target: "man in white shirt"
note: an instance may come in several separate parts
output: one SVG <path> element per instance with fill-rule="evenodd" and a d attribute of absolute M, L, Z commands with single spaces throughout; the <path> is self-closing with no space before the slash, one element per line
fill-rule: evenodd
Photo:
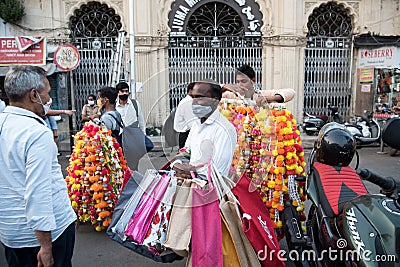
<path fill-rule="evenodd" d="M 179 148 L 184 147 L 185 143 L 190 131 L 193 122 L 197 120 L 195 116 L 192 111 L 192 101 L 191 92 L 195 83 L 190 83 L 187 88 L 188 92 L 187 96 L 180 101 L 175 112 L 174 123 L 174 130 L 179 133 Z"/>
<path fill-rule="evenodd" d="M 191 94 L 193 99 L 192 106 L 193 114 L 198 118 L 192 126 L 185 145 L 190 152 L 190 163 L 173 162 L 172 167 L 177 173 L 177 177 L 190 178 L 190 171 L 195 171 L 194 167 L 202 164 L 206 164 L 209 160 L 220 173 L 222 175 L 227 176 L 231 165 L 234 149 L 236 145 L 237 137 L 236 131 L 232 124 L 219 112 L 218 105 L 222 95 L 222 91 L 220 85 L 211 81 L 200 81 L 195 83 Z M 207 175 L 207 168 L 196 171 L 201 174 Z"/>
<path fill-rule="evenodd" d="M 129 126 L 137 121 L 139 122 L 139 127 L 145 135 L 145 123 L 144 119 L 139 102 L 136 100 L 128 98 L 130 94 L 129 85 L 125 82 L 120 82 L 115 86 L 118 92 L 118 96 L 116 105 L 116 109 L 120 114 L 123 120 L 124 126 Z"/>
<path fill-rule="evenodd" d="M 4 101 L 0 99 L 0 113 L 2 113 L 6 106 L 5 102 Z"/>
<path fill-rule="evenodd" d="M 71 261 L 75 239 L 75 227 L 76 215 L 72 208 L 68 195 L 66 183 L 57 160 L 57 147 L 53 140 L 53 135 L 43 119 L 50 108 L 50 86 L 43 69 L 32 66 L 18 66 L 11 69 L 5 77 L 5 89 L 10 100 L 10 104 L 0 116 L 0 202 L 2 206 L 0 214 L 0 240 L 5 249 L 6 259 L 10 266 L 54 266 L 71 266 Z"/>

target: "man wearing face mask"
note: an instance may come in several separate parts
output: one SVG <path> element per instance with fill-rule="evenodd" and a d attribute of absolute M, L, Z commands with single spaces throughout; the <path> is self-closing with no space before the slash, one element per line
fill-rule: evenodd
<path fill-rule="evenodd" d="M 139 127 L 145 135 L 146 134 L 144 117 L 142 113 L 140 105 L 138 101 L 134 99 L 129 98 L 130 93 L 129 86 L 126 82 L 120 82 L 115 86 L 118 92 L 118 96 L 116 105 L 116 109 L 121 115 L 123 122 L 125 126 L 129 126 L 138 121 Z"/>
<path fill-rule="evenodd" d="M 107 128 L 107 129 L 112 131 L 112 136 L 116 138 L 120 145 L 122 146 L 122 140 L 121 131 L 123 127 L 122 119 L 120 114 L 115 110 L 115 106 L 117 98 L 117 94 L 115 88 L 111 87 L 104 87 L 99 90 L 98 95 L 97 104 L 100 109 L 103 109 L 104 113 L 101 115 L 100 120 Z"/>
<path fill-rule="evenodd" d="M 96 118 L 99 118 L 99 107 L 97 106 L 96 99 L 95 95 L 91 94 L 88 97 L 88 103 L 83 106 L 82 111 L 81 117 L 82 121 L 82 126 L 83 126 L 85 122 L 92 120 Z"/>
<path fill-rule="evenodd" d="M 184 146 L 190 151 L 190 163 L 181 163 L 179 160 L 172 163 L 172 167 L 177 173 L 177 177 L 190 178 L 190 171 L 195 171 L 194 166 L 207 163 L 210 159 L 215 168 L 223 175 L 228 175 L 236 143 L 237 137 L 236 131 L 232 124 L 219 112 L 218 105 L 222 95 L 221 86 L 213 81 L 203 81 L 195 82 L 191 93 L 192 99 L 192 108 L 193 114 L 197 117 L 197 121 L 192 126 L 189 135 Z M 197 170 L 198 173 L 206 175 L 206 169 Z"/>
<path fill-rule="evenodd" d="M 0 175 L 0 201 L 2 208 L 0 215 L 0 241 L 5 249 L 6 260 L 9 266 L 71 266 L 71 261 L 75 239 L 75 227 L 76 215 L 72 208 L 68 195 L 67 188 L 60 166 L 57 160 L 57 148 L 53 140 L 53 135 L 43 119 L 50 108 L 50 86 L 43 69 L 35 66 L 15 66 L 7 73 L 5 79 L 5 90 L 11 102 L 0 116 L 0 160 L 1 164 Z"/>

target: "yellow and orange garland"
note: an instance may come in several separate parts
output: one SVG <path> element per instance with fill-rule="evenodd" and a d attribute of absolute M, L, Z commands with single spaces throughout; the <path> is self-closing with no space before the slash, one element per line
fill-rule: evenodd
<path fill-rule="evenodd" d="M 90 221 L 97 231 L 107 228 L 111 221 L 113 211 L 118 200 L 124 176 L 124 172 L 128 169 L 121 148 L 116 139 L 111 136 L 111 131 L 107 130 L 105 126 L 101 126 L 97 125 L 92 122 L 87 122 L 81 131 L 74 136 L 74 144 L 73 151 L 70 158 L 70 163 L 66 170 L 68 174 L 66 178 L 71 205 L 77 214 L 79 221 L 84 222 Z"/>
<path fill-rule="evenodd" d="M 278 104 L 272 105 L 268 108 L 257 107 L 251 104 L 246 104 L 239 100 L 223 99 L 220 105 L 220 112 L 236 127 L 238 139 L 232 162 L 231 171 L 240 177 L 245 172 L 252 180 L 253 184 L 255 184 L 265 204 L 268 208 L 270 212 L 270 218 L 274 222 L 276 230 L 282 229 L 282 213 L 284 209 L 284 201 L 289 198 L 299 213 L 301 220 L 305 221 L 304 204 L 305 198 L 304 184 L 296 181 L 295 177 L 301 175 L 305 175 L 305 164 L 303 147 L 301 145 L 300 133 L 296 125 L 296 121 L 290 111 L 284 108 L 284 105 Z"/>

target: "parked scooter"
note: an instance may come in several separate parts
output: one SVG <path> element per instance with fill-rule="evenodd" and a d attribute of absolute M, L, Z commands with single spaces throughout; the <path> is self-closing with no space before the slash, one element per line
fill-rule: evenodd
<path fill-rule="evenodd" d="M 357 142 L 357 145 L 364 145 L 371 144 L 375 142 L 380 142 L 381 134 L 381 128 L 377 120 L 373 116 L 373 112 L 364 111 L 364 115 L 358 118 L 354 124 L 345 123 L 347 130 L 353 135 Z"/>
<path fill-rule="evenodd" d="M 290 201 L 286 201 L 284 213 L 286 238 L 289 250 L 296 252 L 295 255 L 299 255 L 296 266 L 384 266 L 392 267 L 400 265 L 400 241 L 399 237 L 400 229 L 400 183 L 389 177 L 382 177 L 367 170 L 355 170 L 348 166 L 356 153 L 358 166 L 358 157 L 355 140 L 342 124 L 328 123 L 321 130 L 317 141 L 309 159 L 309 171 L 307 177 L 307 196 L 312 203 L 307 216 L 305 234 L 301 229 L 301 225 L 295 208 Z M 389 145 L 400 150 L 400 139 L 394 130 L 387 128 L 385 142 L 392 140 Z M 369 194 L 363 184 L 361 179 L 369 181 L 379 186 L 382 194 Z M 299 181 L 305 178 L 300 176 Z M 400 125 L 400 120 L 396 125 Z"/>
<path fill-rule="evenodd" d="M 338 112 L 338 107 L 336 106 L 331 106 L 329 102 L 328 104 L 329 116 L 324 115 L 320 115 L 310 114 L 306 112 L 304 113 L 303 124 L 302 128 L 306 134 L 311 136 L 313 135 L 317 135 L 320 130 L 326 123 L 330 122 L 334 122 L 341 123 L 341 119 Z"/>

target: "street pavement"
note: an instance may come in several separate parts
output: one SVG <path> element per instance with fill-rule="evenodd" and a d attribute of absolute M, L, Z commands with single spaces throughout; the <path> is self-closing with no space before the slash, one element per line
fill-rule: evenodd
<path fill-rule="evenodd" d="M 185 260 L 178 261 L 170 264 L 158 263 L 143 257 L 133 252 L 113 241 L 103 232 L 96 232 L 92 226 L 88 223 L 80 223 L 76 232 L 76 240 L 73 261 L 73 266 L 79 267 L 88 266 L 102 267 L 143 266 L 172 266 L 176 267 L 181 266 L 185 266 Z M 370 147 L 365 147 L 359 150 L 360 158 L 360 168 L 367 168 L 375 172 L 384 176 L 393 176 L 397 175 L 400 168 L 400 157 L 391 157 L 386 153 L 380 153 L 382 149 L 378 146 L 372 146 Z M 162 148 L 160 138 L 155 137 L 153 140 L 156 145 L 155 149 L 147 155 L 140 161 L 139 168 L 139 172 L 144 173 L 146 169 L 159 169 L 168 159 L 176 153 L 176 149 Z M 303 143 L 306 153 L 306 158 L 308 158 L 309 154 L 316 137 L 302 136 Z M 62 151 L 63 155 L 59 156 L 59 161 L 64 171 L 68 164 L 68 151 Z M 377 193 L 379 189 L 366 181 L 367 189 L 373 193 Z M 2 247 L 0 245 L 0 267 L 6 266 L 4 259 Z M 284 239 L 279 243 L 284 250 L 286 248 Z M 286 266 L 294 266 L 291 262 Z M 352 165 L 354 168 L 355 164 L 353 161 Z"/>

